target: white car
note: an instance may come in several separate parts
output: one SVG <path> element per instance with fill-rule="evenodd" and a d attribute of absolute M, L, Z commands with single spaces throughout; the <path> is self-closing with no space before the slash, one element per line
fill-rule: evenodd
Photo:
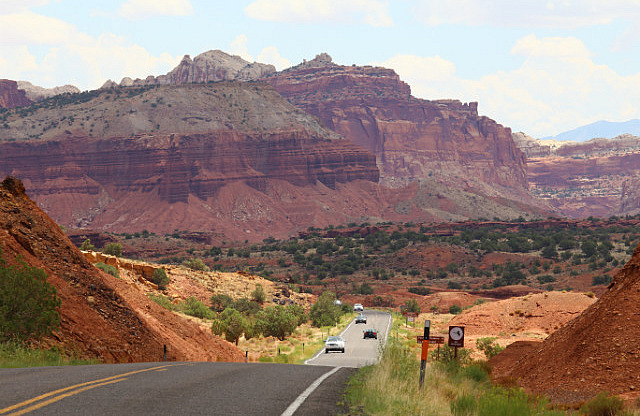
<path fill-rule="evenodd" d="M 326 341 L 325 344 L 325 353 L 328 353 L 330 351 L 339 351 L 343 353 L 345 352 L 345 341 L 342 337 L 338 336 L 329 336 Z"/>
<path fill-rule="evenodd" d="M 362 304 L 358 303 L 356 303 L 353 308 L 354 311 L 356 312 L 360 312 L 364 311 L 364 308 Z"/>

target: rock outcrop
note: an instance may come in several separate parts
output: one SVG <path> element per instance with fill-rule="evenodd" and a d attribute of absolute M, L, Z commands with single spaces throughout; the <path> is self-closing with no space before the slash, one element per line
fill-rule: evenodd
<path fill-rule="evenodd" d="M 53 96 L 66 93 L 70 94 L 79 93 L 80 91 L 77 87 L 68 84 L 63 86 L 59 86 L 51 88 L 46 88 L 34 85 L 27 81 L 17 81 L 18 87 L 26 92 L 26 96 L 30 100 L 34 102 L 40 101 Z"/>
<path fill-rule="evenodd" d="M 26 106 L 31 104 L 32 102 L 27 96 L 24 90 L 19 89 L 17 82 L 15 81 L 4 79 L 0 79 L 0 107 L 5 109 Z"/>
<path fill-rule="evenodd" d="M 640 187 L 640 138 L 630 135 L 625 135 L 610 139 L 594 139 L 584 142 L 564 142 L 538 141 L 534 139 L 516 139 L 518 146 L 528 155 L 527 168 L 529 185 L 532 193 L 544 199 L 557 208 L 562 215 L 575 218 L 598 217 L 607 217 L 613 215 L 637 214 L 640 210 L 640 195 L 637 191 Z"/>
<path fill-rule="evenodd" d="M 486 195 L 500 195 L 518 199 L 525 195 L 527 186 L 525 157 L 511 139 L 511 131 L 487 117 L 478 116 L 477 103 L 464 104 L 456 100 L 423 100 L 412 97 L 410 89 L 393 70 L 377 67 L 340 66 L 333 63 L 328 55 L 323 54 L 310 61 L 271 76 L 266 79 L 282 95 L 299 108 L 319 118 L 324 125 L 375 154 L 380 168 L 382 184 L 397 187 L 429 177 L 454 185 L 459 189 L 478 191 Z"/>
<path fill-rule="evenodd" d="M 185 55 L 177 67 L 165 75 L 161 75 L 157 77 L 149 76 L 144 79 L 133 79 L 126 77 L 120 82 L 119 86 L 162 85 L 175 85 L 187 83 L 202 83 L 233 80 L 242 81 L 253 81 L 271 74 L 277 71 L 273 65 L 257 63 L 250 63 L 236 55 L 231 55 L 219 50 L 212 50 L 201 54 L 192 59 L 189 55 Z M 109 79 L 101 88 L 111 88 L 118 85 Z"/>

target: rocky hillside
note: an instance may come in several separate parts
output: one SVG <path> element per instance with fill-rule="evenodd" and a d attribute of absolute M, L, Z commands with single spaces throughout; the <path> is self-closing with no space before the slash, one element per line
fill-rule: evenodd
<path fill-rule="evenodd" d="M 274 65 L 256 63 L 250 63 L 238 56 L 228 54 L 219 50 L 212 50 L 196 56 L 193 61 L 189 55 L 185 55 L 179 65 L 167 74 L 156 77 L 149 76 L 143 80 L 126 77 L 118 84 L 110 80 L 105 83 L 102 88 L 111 88 L 115 86 L 168 85 L 174 85 L 186 83 L 203 83 L 234 80 L 243 81 L 252 81 L 276 72 Z"/>
<path fill-rule="evenodd" d="M 588 400 L 602 390 L 628 398 L 639 397 L 640 368 L 638 340 L 640 332 L 635 322 L 640 311 L 640 304 L 637 300 L 640 289 L 640 250 L 636 249 L 633 257 L 616 276 L 608 291 L 596 302 L 576 318 L 561 326 L 543 342 L 523 346 L 513 345 L 519 354 L 510 354 L 509 348 L 492 360 L 494 368 L 492 376 L 501 379 L 508 378 L 517 382 L 532 392 L 543 393 L 556 402 L 573 404 Z"/>
<path fill-rule="evenodd" d="M 527 169 L 530 188 L 535 195 L 546 200 L 558 209 L 564 216 L 583 218 L 591 216 L 606 217 L 613 215 L 634 215 L 640 211 L 640 137 L 624 135 L 611 139 L 594 139 L 584 142 L 566 142 L 540 141 L 519 133 L 514 135 L 514 139 L 523 152 L 527 155 Z"/>
<path fill-rule="evenodd" d="M 98 358 L 108 362 L 161 361 L 163 354 L 163 345 L 167 345 L 169 360 L 212 360 L 239 361 L 243 356 L 238 349 L 188 320 L 170 313 L 148 299 L 144 292 L 95 268 L 69 240 L 55 223 L 27 197 L 23 184 L 17 179 L 9 177 L 0 186 L 0 245 L 4 259 L 10 263 L 15 263 L 19 257 L 28 265 L 43 269 L 48 275 L 48 282 L 56 287 L 58 295 L 61 299 L 61 327 L 45 344 L 56 345 L 66 351 L 78 352 L 84 357 Z"/>
<path fill-rule="evenodd" d="M 34 85 L 27 81 L 17 81 L 18 88 L 25 91 L 27 98 L 34 102 L 40 101 L 53 96 L 67 93 L 71 94 L 80 93 L 81 91 L 76 87 L 72 85 L 67 85 L 50 88 L 46 88 Z"/>
<path fill-rule="evenodd" d="M 511 139 L 511 131 L 488 118 L 478 115 L 477 103 L 462 103 L 456 100 L 423 100 L 412 97 L 409 86 L 401 80 L 393 70 L 377 67 L 342 66 L 334 64 L 328 55 L 322 54 L 315 59 L 268 77 L 267 81 L 282 95 L 299 108 L 319 118 L 326 126 L 375 154 L 380 170 L 381 184 L 398 187 L 430 177 L 465 191 L 533 202 L 532 198 L 526 197 L 526 168 L 524 156 Z"/>
<path fill-rule="evenodd" d="M 13 80 L 0 79 L 0 109 L 5 109 L 26 106 L 31 104 L 33 102 L 27 97 L 26 92 L 18 88 L 18 84 Z"/>

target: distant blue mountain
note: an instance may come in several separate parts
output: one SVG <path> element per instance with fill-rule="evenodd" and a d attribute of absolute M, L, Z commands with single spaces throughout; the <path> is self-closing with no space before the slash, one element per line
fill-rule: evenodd
<path fill-rule="evenodd" d="M 552 136 L 543 138 L 542 140 L 553 139 L 560 141 L 576 141 L 580 142 L 596 138 L 613 138 L 622 134 L 631 134 L 636 136 L 640 136 L 640 119 L 635 119 L 624 122 L 616 122 L 600 121 Z"/>

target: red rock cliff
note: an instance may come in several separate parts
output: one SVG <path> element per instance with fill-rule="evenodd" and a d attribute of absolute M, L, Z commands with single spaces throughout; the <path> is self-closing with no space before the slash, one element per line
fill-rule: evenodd
<path fill-rule="evenodd" d="M 316 65 L 311 61 L 267 78 L 276 90 L 296 106 L 318 117 L 324 125 L 338 132 L 355 143 L 376 154 L 381 172 L 381 184 L 402 185 L 414 180 L 432 176 L 470 188 L 484 188 L 496 185 L 521 191 L 527 188 L 525 157 L 511 139 L 511 131 L 486 117 L 477 116 L 477 103 L 464 104 L 454 100 L 427 101 L 411 97 L 409 85 L 401 81 L 393 70 L 374 67 L 352 67 L 336 65 L 325 59 Z"/>
<path fill-rule="evenodd" d="M 32 103 L 26 96 L 25 91 L 18 89 L 17 82 L 12 80 L 0 79 L 0 108 L 12 108 L 26 106 Z"/>

